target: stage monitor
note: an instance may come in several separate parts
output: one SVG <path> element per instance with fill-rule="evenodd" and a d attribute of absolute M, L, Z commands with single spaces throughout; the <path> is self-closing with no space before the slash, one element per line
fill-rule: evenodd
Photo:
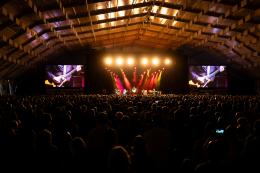
<path fill-rule="evenodd" d="M 190 87 L 203 88 L 227 88 L 227 71 L 226 66 L 220 66 L 222 65 L 217 66 L 204 65 L 200 66 L 190 66 L 189 69 L 189 83 Z"/>
<path fill-rule="evenodd" d="M 84 88 L 84 66 L 82 65 L 47 65 L 45 71 L 46 72 L 45 85 L 48 88 Z"/>

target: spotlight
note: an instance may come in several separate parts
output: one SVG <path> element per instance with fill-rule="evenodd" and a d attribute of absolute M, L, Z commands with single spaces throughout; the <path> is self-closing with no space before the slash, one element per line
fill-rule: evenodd
<path fill-rule="evenodd" d="M 134 63 L 134 59 L 132 58 L 128 58 L 127 61 L 128 66 L 129 65 L 133 65 Z"/>
<path fill-rule="evenodd" d="M 171 64 L 171 60 L 167 58 L 166 60 L 165 58 L 165 65 L 170 65 Z"/>
<path fill-rule="evenodd" d="M 123 59 L 121 58 L 117 58 L 116 60 L 116 64 L 120 66 L 121 65 L 123 64 Z"/>
<path fill-rule="evenodd" d="M 158 58 L 154 58 L 152 61 L 153 66 L 154 65 L 158 65 L 159 63 L 159 59 Z"/>
<path fill-rule="evenodd" d="M 143 65 L 147 65 L 148 63 L 148 59 L 147 58 L 143 58 L 141 61 L 141 62 Z"/>
<path fill-rule="evenodd" d="M 112 63 L 112 59 L 108 57 L 109 58 L 106 58 L 104 62 L 105 62 L 106 65 L 111 65 Z"/>

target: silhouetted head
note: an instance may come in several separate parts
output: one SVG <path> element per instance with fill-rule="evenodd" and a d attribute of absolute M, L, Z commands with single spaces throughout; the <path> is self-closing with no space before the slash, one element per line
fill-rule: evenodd
<path fill-rule="evenodd" d="M 123 112 L 118 111 L 118 112 L 115 113 L 115 116 L 117 120 L 121 120 L 122 119 L 124 115 Z"/>
<path fill-rule="evenodd" d="M 98 112 L 97 119 L 97 123 L 104 125 L 106 125 L 108 122 L 108 116 L 106 112 L 100 112 L 99 114 Z"/>
<path fill-rule="evenodd" d="M 135 137 L 133 143 L 133 148 L 134 152 L 145 152 L 145 144 L 144 137 L 142 135 L 138 135 L 136 136 Z"/>
<path fill-rule="evenodd" d="M 117 146 L 113 147 L 109 155 L 108 165 L 109 171 L 109 172 L 114 173 L 128 173 L 129 171 L 130 161 L 130 157 L 127 151 L 124 147 L 120 146 Z"/>
<path fill-rule="evenodd" d="M 40 131 L 37 137 L 38 141 L 37 139 L 39 145 L 48 145 L 52 144 L 52 133 L 47 129 L 43 129 L 45 130 Z"/>
<path fill-rule="evenodd" d="M 84 140 L 80 137 L 76 137 L 72 140 L 71 145 L 73 155 L 84 154 L 82 153 L 86 152 L 87 146 Z"/>
<path fill-rule="evenodd" d="M 227 153 L 227 148 L 225 144 L 225 141 L 223 140 L 216 139 L 214 140 L 209 141 L 207 147 L 208 159 L 213 160 L 220 160 L 224 159 Z"/>

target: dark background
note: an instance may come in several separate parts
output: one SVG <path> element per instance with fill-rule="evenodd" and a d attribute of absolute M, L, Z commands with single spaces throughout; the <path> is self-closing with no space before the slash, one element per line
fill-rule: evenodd
<path fill-rule="evenodd" d="M 33 67 L 25 73 L 16 81 L 17 87 L 16 94 L 45 94 L 49 92 L 59 93 L 63 93 L 63 91 L 56 88 L 51 91 L 46 90 L 44 83 L 45 77 L 45 65 L 64 64 L 80 64 L 84 65 L 85 71 L 85 88 L 82 90 L 77 90 L 81 93 L 92 94 L 103 93 L 108 94 L 114 91 L 112 78 L 103 65 L 103 58 L 107 50 L 99 50 L 99 51 L 89 48 L 85 50 L 80 50 L 73 52 L 66 51 L 58 56 L 52 58 L 38 66 Z M 215 56 L 207 52 L 201 53 L 200 56 L 189 54 L 182 49 L 180 49 L 173 51 L 168 51 L 167 54 L 171 56 L 174 63 L 168 68 L 164 72 L 162 76 L 160 88 L 161 88 L 162 93 L 168 93 L 185 94 L 193 92 L 201 93 L 208 92 L 226 94 L 256 94 L 256 81 L 242 69 L 233 67 L 227 66 L 228 80 L 228 88 L 220 91 L 215 90 L 199 89 L 194 90 L 189 87 L 188 82 L 188 70 L 190 65 L 227 65 L 226 61 L 222 61 L 218 54 Z"/>

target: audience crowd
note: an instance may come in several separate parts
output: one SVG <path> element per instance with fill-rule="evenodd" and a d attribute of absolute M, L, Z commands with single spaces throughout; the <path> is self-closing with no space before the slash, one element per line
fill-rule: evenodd
<path fill-rule="evenodd" d="M 25 171 L 45 172 L 50 171 L 71 171 L 121 173 L 141 173 L 145 172 L 176 173 L 188 172 L 193 173 L 223 172 L 232 171 L 255 172 L 260 171 L 260 122 L 260 96 L 198 95 L 177 95 L 143 96 L 90 95 L 47 95 L 43 96 L 0 96 L 0 168 L 2 172 Z"/>

